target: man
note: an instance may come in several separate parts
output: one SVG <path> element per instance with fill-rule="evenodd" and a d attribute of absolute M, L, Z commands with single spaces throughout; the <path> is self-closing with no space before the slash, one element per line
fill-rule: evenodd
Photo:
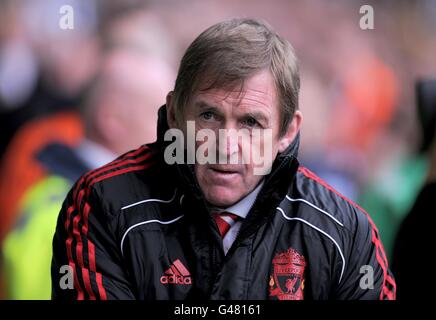
<path fill-rule="evenodd" d="M 74 182 L 84 173 L 108 163 L 129 149 L 140 146 L 144 141 L 154 141 L 156 133 L 156 119 L 148 115 L 156 113 L 157 100 L 170 89 L 174 78 L 172 70 L 164 60 L 151 54 L 125 48 L 116 48 L 108 51 L 103 55 L 97 78 L 90 90 L 82 109 L 81 118 L 85 128 L 85 136 L 76 147 L 58 143 L 51 143 L 41 147 L 35 159 L 47 174 L 29 187 L 21 200 L 16 224 L 9 231 L 2 246 L 2 250 L 7 299 L 50 299 L 51 295 L 50 266 L 52 254 L 51 244 L 56 224 L 56 220 L 63 200 Z"/>
<path fill-rule="evenodd" d="M 127 153 L 108 165 L 82 176 L 70 192 L 61 211 L 53 244 L 52 279 L 53 297 L 57 299 L 312 299 L 394 299 L 395 287 L 376 228 L 363 210 L 343 197 L 308 170 L 298 165 L 297 153 L 302 115 L 298 108 L 299 77 L 296 58 L 289 43 L 260 21 L 245 19 L 235 19 L 214 25 L 202 33 L 188 48 L 181 62 L 174 90 L 168 94 L 166 107 L 160 108 L 157 142 Z M 182 158 L 174 144 L 181 135 L 184 139 L 179 144 L 186 147 Z M 223 142 L 220 130 L 238 132 L 237 142 L 229 133 Z M 217 154 L 220 161 L 202 161 Z M 264 157 L 258 161 L 263 150 Z"/>

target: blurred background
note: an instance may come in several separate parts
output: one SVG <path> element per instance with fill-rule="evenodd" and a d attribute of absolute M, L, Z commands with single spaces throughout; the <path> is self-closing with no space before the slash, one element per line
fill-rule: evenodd
<path fill-rule="evenodd" d="M 140 1 L 124 0 L 0 0 L 0 193 L 1 299 L 50 299 L 51 244 L 56 218 L 63 200 L 71 185 L 83 172 L 107 163 L 123 152 L 155 140 L 157 110 L 165 101 L 166 93 L 173 88 L 179 60 L 190 42 L 208 26 L 230 17 L 252 17 L 264 19 L 293 44 L 301 64 L 301 84 L 300 107 L 304 115 L 300 161 L 338 190 L 367 210 L 379 229 L 388 256 L 391 260 L 398 227 L 412 207 L 422 187 L 431 179 L 433 143 L 436 106 L 426 97 L 435 92 L 435 85 L 425 80 L 436 78 L 436 1 L 365 1 L 213 0 L 168 0 Z M 374 30 L 363 30 L 358 26 L 362 15 L 358 9 L 367 3 L 374 8 Z M 70 23 L 61 9 L 65 4 L 73 9 L 73 29 L 65 29 L 60 26 Z M 417 95 L 423 87 L 425 97 L 418 102 Z"/>

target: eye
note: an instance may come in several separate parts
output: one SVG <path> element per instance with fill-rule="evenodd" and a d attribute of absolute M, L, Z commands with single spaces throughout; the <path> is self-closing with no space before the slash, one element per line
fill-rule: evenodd
<path fill-rule="evenodd" d="M 256 127 L 260 126 L 260 125 L 257 120 L 253 117 L 248 117 L 242 121 L 245 126 L 250 127 Z"/>
<path fill-rule="evenodd" d="M 207 111 L 202 113 L 201 112 L 200 117 L 203 119 L 207 121 L 212 120 L 214 117 L 215 116 L 213 112 L 209 111 Z"/>

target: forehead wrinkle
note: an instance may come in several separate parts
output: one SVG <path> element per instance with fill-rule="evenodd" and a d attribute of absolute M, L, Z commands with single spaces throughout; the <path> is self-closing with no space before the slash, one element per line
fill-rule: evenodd
<path fill-rule="evenodd" d="M 224 103 L 229 104 L 233 107 L 243 107 L 244 109 L 262 106 L 262 110 L 267 112 L 267 114 L 271 115 L 271 110 L 269 110 L 269 106 L 274 104 L 274 90 L 271 94 L 271 90 L 253 89 L 252 88 L 240 90 L 228 90 L 215 88 L 207 90 L 198 93 L 199 96 L 209 96 L 215 101 L 215 105 L 218 107 L 220 103 Z"/>
<path fill-rule="evenodd" d="M 245 96 L 239 103 L 240 105 L 245 104 L 252 102 L 266 106 L 268 106 L 271 101 L 269 100 L 271 99 L 266 99 L 262 97 L 247 97 Z"/>
<path fill-rule="evenodd" d="M 245 90 L 241 93 L 242 97 L 240 98 L 245 99 L 249 99 L 254 101 L 257 99 L 255 98 L 260 98 L 262 100 L 270 99 L 274 99 L 275 95 L 275 91 L 271 92 L 271 90 L 267 88 L 262 89 L 258 89 L 250 88 Z"/>

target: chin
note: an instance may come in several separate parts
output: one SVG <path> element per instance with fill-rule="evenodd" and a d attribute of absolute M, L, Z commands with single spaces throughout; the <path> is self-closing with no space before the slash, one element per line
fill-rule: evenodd
<path fill-rule="evenodd" d="M 215 206 L 222 207 L 228 207 L 238 202 L 243 196 L 236 192 L 230 188 L 226 187 L 212 187 L 204 192 L 206 200 L 211 204 Z"/>

